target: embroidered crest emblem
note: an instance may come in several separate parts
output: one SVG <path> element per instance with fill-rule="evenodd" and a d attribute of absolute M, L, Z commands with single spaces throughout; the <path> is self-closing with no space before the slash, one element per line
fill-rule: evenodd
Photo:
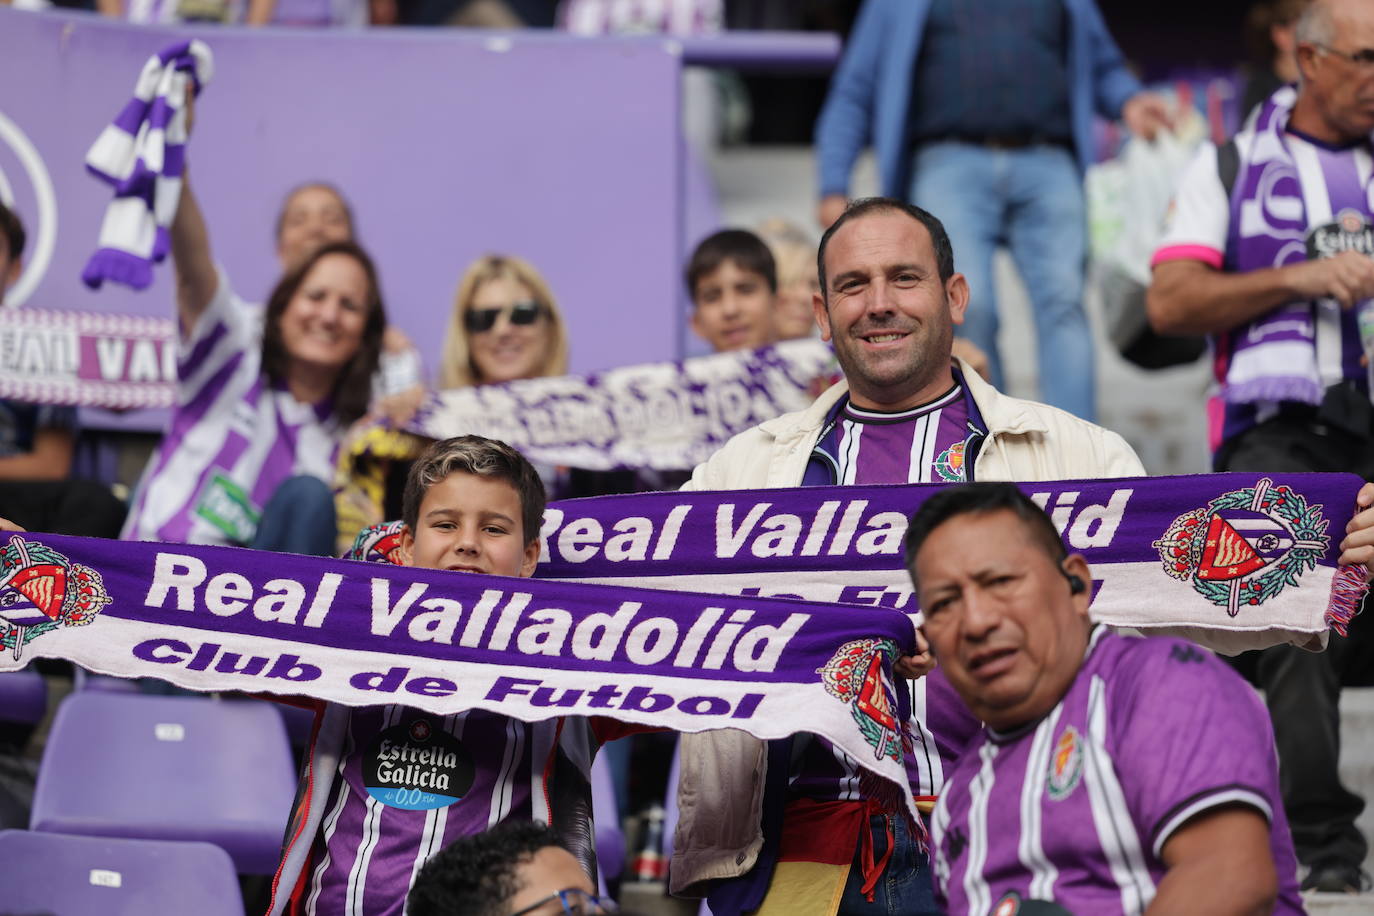
<path fill-rule="evenodd" d="M 1320 504 L 1309 505 L 1306 499 L 1286 485 L 1275 486 L 1270 478 L 1263 478 L 1252 487 L 1224 493 L 1204 507 L 1177 517 L 1160 540 L 1153 542 L 1167 574 L 1182 581 L 1191 580 L 1195 590 L 1215 605 L 1226 608 L 1228 615 L 1235 618 L 1243 605 L 1260 605 L 1289 586 L 1296 586 L 1301 575 L 1314 567 L 1328 548 L 1327 524 Z"/>
<path fill-rule="evenodd" d="M 403 565 L 400 551 L 401 543 L 401 534 L 404 524 L 401 520 L 366 527 L 359 533 L 347 555 L 348 559 L 391 563 L 395 565 Z"/>
<path fill-rule="evenodd" d="M 874 749 L 875 759 L 887 757 L 899 761 L 901 757 L 901 731 L 897 720 L 895 691 L 883 663 L 895 660 L 898 650 L 891 640 L 865 639 L 852 641 L 841 646 L 829 662 L 817 671 L 828 694 L 850 705 L 852 715 L 865 738 Z"/>
<path fill-rule="evenodd" d="M 963 482 L 966 478 L 964 465 L 967 441 L 961 441 L 953 444 L 937 456 L 933 462 L 934 470 L 942 482 Z"/>
<path fill-rule="evenodd" d="M 990 912 L 990 916 L 1015 916 L 1020 912 L 1021 908 L 1022 899 L 1018 893 L 1014 891 L 1008 891 L 997 903 Z"/>
<path fill-rule="evenodd" d="M 1050 798 L 1055 801 L 1062 801 L 1072 793 L 1079 783 L 1082 775 L 1083 760 L 1082 737 L 1073 725 L 1069 725 L 1064 731 L 1056 743 L 1051 756 L 1047 781 L 1047 788 Z"/>
<path fill-rule="evenodd" d="M 59 627 L 86 625 L 111 601 L 99 573 L 82 565 L 71 563 L 66 557 L 46 546 L 15 535 L 0 550 L 0 648 L 11 650 L 15 659 L 21 658 L 23 647 L 36 638 Z"/>

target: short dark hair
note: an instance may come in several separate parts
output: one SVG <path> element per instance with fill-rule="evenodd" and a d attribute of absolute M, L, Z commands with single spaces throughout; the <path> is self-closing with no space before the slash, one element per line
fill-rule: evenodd
<path fill-rule="evenodd" d="M 516 868 L 543 849 L 551 847 L 566 848 L 556 833 L 546 823 L 535 821 L 505 821 L 482 833 L 457 839 L 427 861 L 421 869 L 407 896 L 407 912 L 413 916 L 505 916 L 509 909 L 506 902 L 520 890 L 516 875 Z"/>
<path fill-rule="evenodd" d="M 416 529 L 421 503 L 430 488 L 456 472 L 504 480 L 515 489 L 521 502 L 523 543 L 527 545 L 539 536 L 547 498 L 543 483 L 534 467 L 518 450 L 501 441 L 473 435 L 465 435 L 435 442 L 416 460 L 409 471 L 402 498 L 402 520 L 413 534 Z"/>
<path fill-rule="evenodd" d="M 753 232 L 741 229 L 725 229 L 710 235 L 698 244 L 685 268 L 685 281 L 689 295 L 695 303 L 698 282 L 705 276 L 715 271 L 727 260 L 732 261 L 742 270 L 760 275 L 764 278 L 771 292 L 777 293 L 777 277 L 775 260 L 771 251 L 765 242 Z"/>
<path fill-rule="evenodd" d="M 939 275 L 942 282 L 947 282 L 954 273 L 954 259 L 952 247 L 948 234 L 939 219 L 926 210 L 895 198 L 871 197 L 853 200 L 841 215 L 823 234 L 817 251 L 817 269 L 823 301 L 828 302 L 828 294 L 825 261 L 825 252 L 831 237 L 846 223 L 877 212 L 894 211 L 904 213 L 924 226 L 930 235 Z"/>
<path fill-rule="evenodd" d="M 956 517 L 969 514 L 983 515 L 1000 511 L 1010 511 L 1021 521 L 1033 538 L 1058 565 L 1068 556 L 1060 534 L 1047 514 L 1012 483 L 979 482 L 956 485 L 940 491 L 925 501 L 910 519 L 905 539 L 905 564 L 914 577 L 914 560 L 921 547 L 936 528 Z"/>
<path fill-rule="evenodd" d="M 262 346 L 262 369 L 275 384 L 285 381 L 291 362 L 281 334 L 281 317 L 308 274 L 318 261 L 330 255 L 340 254 L 353 258 L 363 269 L 369 284 L 367 321 L 359 350 L 340 372 L 335 384 L 333 399 L 333 413 L 342 423 L 349 424 L 366 413 L 370 403 L 372 379 L 379 364 L 383 336 L 387 323 L 376 270 L 373 261 L 361 247 L 350 241 L 340 241 L 324 245 L 312 252 L 299 263 L 288 268 L 268 298 L 265 313 Z"/>
<path fill-rule="evenodd" d="M 353 212 L 350 203 L 338 187 L 328 182 L 316 180 L 301 183 L 292 188 L 283 196 L 275 222 L 274 242 L 280 240 L 281 234 L 284 227 L 288 206 L 292 199 L 304 190 L 315 188 L 326 190 L 335 196 L 343 209 L 346 221 L 348 225 L 350 238 L 356 237 L 356 229 Z"/>
<path fill-rule="evenodd" d="M 12 261 L 16 260 L 22 255 L 26 242 L 26 232 L 18 214 L 0 202 L 0 233 L 6 241 L 8 252 L 8 259 Z"/>

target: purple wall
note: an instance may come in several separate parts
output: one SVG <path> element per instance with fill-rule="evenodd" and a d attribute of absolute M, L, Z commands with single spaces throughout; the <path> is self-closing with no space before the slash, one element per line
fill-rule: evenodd
<path fill-rule="evenodd" d="M 576 39 L 549 33 L 464 33 L 453 30 L 378 30 L 368 34 L 288 30 L 269 32 L 232 28 L 170 29 L 137 27 L 78 15 L 24 13 L 0 5 L 0 197 L 12 199 L 30 227 L 30 264 L 48 231 L 11 125 L 28 137 L 50 175 L 57 215 L 51 261 L 26 303 L 35 307 L 171 315 L 171 263 L 160 268 L 156 285 L 141 294 L 110 286 L 94 294 L 80 283 L 79 271 L 94 247 L 108 192 L 82 168 L 85 151 L 129 96 L 145 58 L 181 34 L 204 38 L 215 52 L 215 79 L 200 98 L 189 153 L 191 179 L 206 215 L 215 252 L 243 297 L 260 302 L 278 273 L 271 230 L 280 199 L 288 188 L 306 179 L 327 179 L 343 188 L 355 207 L 361 240 L 376 255 L 393 321 L 417 340 L 432 374 L 458 278 L 467 262 L 492 249 L 526 256 L 545 274 L 569 319 L 574 372 L 678 356 L 679 193 L 678 57 L 657 39 Z"/>

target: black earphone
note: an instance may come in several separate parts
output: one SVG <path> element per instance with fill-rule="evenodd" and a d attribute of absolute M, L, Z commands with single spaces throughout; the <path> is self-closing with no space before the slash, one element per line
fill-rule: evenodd
<path fill-rule="evenodd" d="M 1059 567 L 1061 573 L 1067 580 L 1070 590 L 1071 595 L 1078 595 L 1084 593 L 1087 587 L 1083 579 L 1078 575 L 1069 573 L 1061 564 Z"/>

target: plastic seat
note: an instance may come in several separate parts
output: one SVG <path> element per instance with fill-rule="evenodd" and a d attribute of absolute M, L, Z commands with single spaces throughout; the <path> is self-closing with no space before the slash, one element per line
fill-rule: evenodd
<path fill-rule="evenodd" d="M 64 835 L 14 830 L 0 831 L 0 873 L 5 874 L 0 906 L 4 913 L 48 913 L 72 916 L 147 916 L 151 914 L 191 913 L 197 916 L 244 916 L 244 907 L 233 863 L 223 850 L 211 844 Z"/>
<path fill-rule="evenodd" d="M 593 762 L 591 769 L 592 802 L 597 860 L 604 890 L 604 881 L 613 881 L 621 875 L 625 867 L 626 847 L 610 767 L 605 758 L 599 755 Z"/>
<path fill-rule="evenodd" d="M 74 667 L 74 691 L 86 690 L 110 692 L 135 693 L 141 692 L 138 679 L 124 678 L 92 673 L 80 667 Z"/>
<path fill-rule="evenodd" d="M 47 688 L 45 679 L 37 672 L 27 668 L 12 672 L 0 673 L 0 720 L 33 725 L 41 721 L 47 709 Z"/>
<path fill-rule="evenodd" d="M 81 691 L 67 698 L 58 710 L 39 771 L 30 823 L 33 830 L 86 835 L 210 842 L 227 851 L 240 873 L 263 874 L 274 872 L 295 791 L 292 757 L 280 716 L 266 704 L 216 701 L 208 698 Z"/>

